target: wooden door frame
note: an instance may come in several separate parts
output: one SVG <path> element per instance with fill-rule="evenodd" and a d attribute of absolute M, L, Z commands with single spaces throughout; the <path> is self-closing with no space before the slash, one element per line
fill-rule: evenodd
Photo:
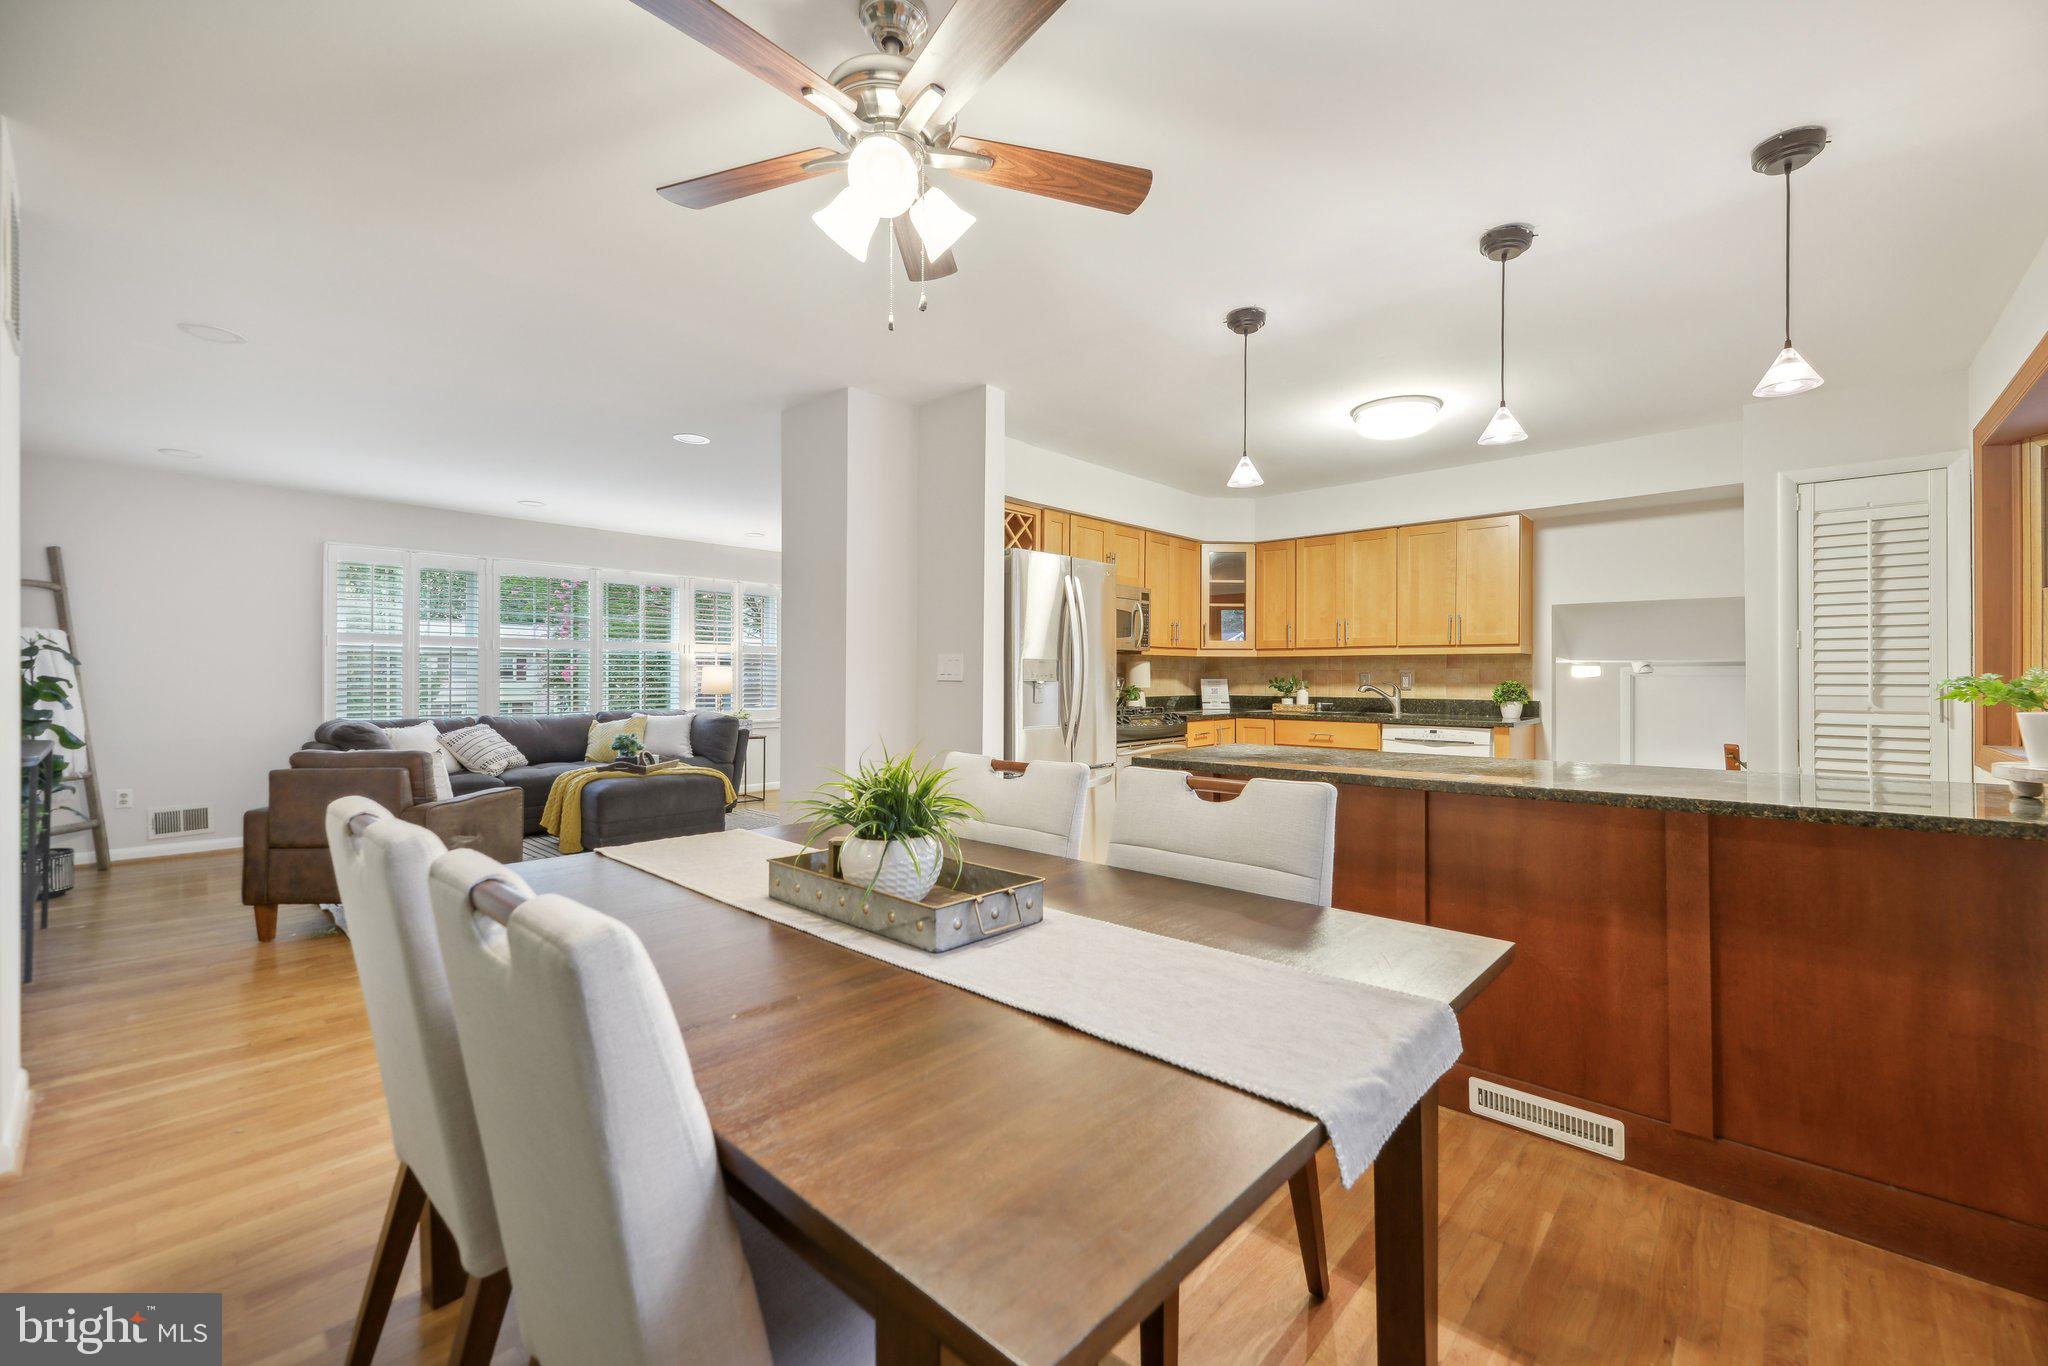
<path fill-rule="evenodd" d="M 2020 638 L 2020 599 L 2016 593 L 2019 513 L 2012 494 L 2019 450 L 2027 442 L 2048 434 L 2048 430 L 2007 429 L 2021 405 L 2048 393 L 2048 333 L 2044 335 L 1972 431 L 1973 585 L 1973 672 L 2017 673 Z M 2002 708 L 1973 713 L 1972 760 L 1977 768 L 2012 757 L 2019 741 L 2012 712 Z"/>

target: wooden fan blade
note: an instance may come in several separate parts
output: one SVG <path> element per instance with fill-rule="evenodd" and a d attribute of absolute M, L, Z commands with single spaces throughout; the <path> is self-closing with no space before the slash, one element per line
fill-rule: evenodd
<path fill-rule="evenodd" d="M 898 89 L 913 97 L 933 83 L 944 88 L 944 98 L 926 126 L 941 128 L 951 121 L 980 88 L 1032 35 L 1059 7 L 1063 0 L 958 0 L 922 47 Z"/>
<path fill-rule="evenodd" d="M 806 87 L 817 90 L 849 112 L 857 108 L 855 101 L 803 63 L 711 0 L 632 0 L 637 5 L 793 98 L 810 106 L 803 93 Z"/>
<path fill-rule="evenodd" d="M 895 242 L 907 276 L 914 284 L 955 274 L 958 267 L 952 251 L 926 263 L 921 274 L 920 267 L 922 239 L 907 213 L 892 220 Z"/>
<path fill-rule="evenodd" d="M 951 168 L 951 174 L 1008 188 L 1124 214 L 1132 213 L 1145 199 L 1153 182 L 1151 170 L 1077 156 L 967 137 L 955 137 L 949 149 L 983 154 L 993 158 L 993 165 L 985 169 Z"/>
<path fill-rule="evenodd" d="M 671 202 L 687 208 L 702 209 L 832 172 L 836 165 L 811 168 L 808 163 L 835 155 L 830 149 L 813 148 L 659 187 L 658 194 Z"/>

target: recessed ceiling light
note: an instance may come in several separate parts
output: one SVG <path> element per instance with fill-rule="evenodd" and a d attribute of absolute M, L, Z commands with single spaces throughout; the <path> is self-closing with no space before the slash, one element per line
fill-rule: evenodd
<path fill-rule="evenodd" d="M 1443 402 L 1434 396 L 1411 394 L 1387 397 L 1367 402 L 1351 410 L 1351 420 L 1361 436 L 1378 441 L 1398 440 L 1422 434 L 1437 425 Z"/>
<path fill-rule="evenodd" d="M 178 448 L 158 448 L 157 453 L 164 456 L 191 460 L 195 460 L 203 458 L 200 453 L 186 449 Z"/>
<path fill-rule="evenodd" d="M 678 443 L 695 446 L 710 445 L 710 438 L 699 434 L 691 433 L 677 433 L 671 438 Z"/>
<path fill-rule="evenodd" d="M 766 533 L 759 531 L 750 531 L 744 534 L 749 538 L 754 539 L 766 539 Z"/>
<path fill-rule="evenodd" d="M 228 329 L 212 325 L 192 322 L 183 322 L 176 324 L 179 330 L 196 339 L 219 344 L 242 344 L 248 341 L 245 337 Z"/>
<path fill-rule="evenodd" d="M 517 501 L 519 506 L 533 508 L 540 508 L 545 506 L 544 501 L 533 499 L 521 499 Z"/>

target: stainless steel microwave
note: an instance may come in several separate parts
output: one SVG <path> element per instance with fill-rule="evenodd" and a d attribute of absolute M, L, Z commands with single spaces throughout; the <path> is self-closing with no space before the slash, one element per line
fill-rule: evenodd
<path fill-rule="evenodd" d="M 1115 648 L 1121 651 L 1143 650 L 1148 646 L 1150 616 L 1148 591 L 1142 588 L 1120 584 L 1116 588 Z"/>

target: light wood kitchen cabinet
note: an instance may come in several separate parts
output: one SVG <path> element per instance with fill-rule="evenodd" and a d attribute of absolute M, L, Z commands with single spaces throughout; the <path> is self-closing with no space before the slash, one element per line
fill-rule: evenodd
<path fill-rule="evenodd" d="M 1042 510 L 1039 526 L 1040 549 L 1053 554 L 1069 554 L 1069 513 L 1049 508 Z"/>
<path fill-rule="evenodd" d="M 1297 543 L 1292 539 L 1261 544 L 1256 547 L 1253 628 L 1254 645 L 1259 650 L 1292 649 L 1294 642 Z"/>
<path fill-rule="evenodd" d="M 1200 577 L 1200 644 L 1208 650 L 1250 652 L 1254 647 L 1251 625 L 1255 546 L 1241 543 L 1203 543 L 1198 558 Z"/>
<path fill-rule="evenodd" d="M 1200 612 L 1200 546 L 1186 539 L 1148 532 L 1145 539 L 1144 564 L 1151 614 L 1149 637 L 1151 650 L 1192 655 L 1198 649 Z"/>
<path fill-rule="evenodd" d="M 1109 561 L 1116 569 L 1115 579 L 1118 584 L 1133 587 L 1145 587 L 1145 533 L 1140 529 L 1118 524 L 1108 524 Z"/>
<path fill-rule="evenodd" d="M 1096 519 L 1074 514 L 1069 517 L 1069 554 L 1078 558 L 1108 563 L 1111 551 L 1110 524 Z"/>
<path fill-rule="evenodd" d="M 1460 523 L 1449 522 L 1398 528 L 1397 537 L 1397 645 L 1403 647 L 1448 646 L 1452 643 L 1458 596 L 1458 556 Z"/>
<path fill-rule="evenodd" d="M 1525 519 L 1516 515 L 1468 520 L 1459 524 L 1456 558 L 1457 583 L 1452 645 L 1516 645 L 1526 641 L 1532 542 Z"/>
<path fill-rule="evenodd" d="M 1235 722 L 1228 718 L 1211 720 L 1189 720 L 1186 739 L 1187 748 L 1206 747 L 1236 743 Z"/>
<path fill-rule="evenodd" d="M 1296 543 L 1295 635 L 1297 648 L 1335 649 L 1342 645 L 1344 615 L 1347 604 L 1346 538 L 1345 534 L 1300 538 Z"/>
<path fill-rule="evenodd" d="M 1235 743 L 1253 745 L 1270 745 L 1274 743 L 1274 723 L 1272 719 L 1258 718 L 1237 718 L 1235 722 Z"/>
<path fill-rule="evenodd" d="M 1345 592 L 1344 624 L 1341 643 L 1344 648 L 1386 648 L 1397 644 L 1397 532 L 1392 527 L 1347 534 L 1344 538 Z"/>
<path fill-rule="evenodd" d="M 1036 550 L 1043 549 L 1043 510 L 1035 506 L 1005 499 L 1003 514 L 1003 537 L 1005 550 L 1013 548 Z"/>
<path fill-rule="evenodd" d="M 1378 724 L 1342 721 L 1282 719 L 1273 720 L 1273 743 L 1279 745 L 1354 750 L 1377 751 L 1381 746 L 1381 728 Z"/>

